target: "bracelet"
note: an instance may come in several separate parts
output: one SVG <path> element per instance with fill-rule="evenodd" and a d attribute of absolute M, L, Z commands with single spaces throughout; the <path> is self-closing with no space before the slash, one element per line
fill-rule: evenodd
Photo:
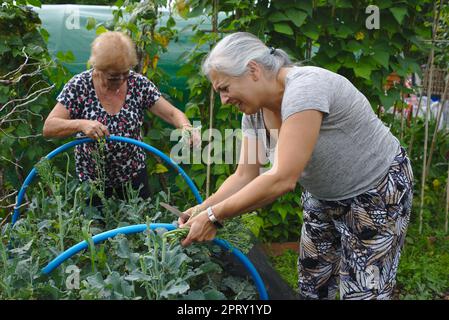
<path fill-rule="evenodd" d="M 218 221 L 215 216 L 212 210 L 212 207 L 209 206 L 207 209 L 208 215 L 209 220 L 213 223 L 216 228 L 223 228 L 223 224 Z"/>

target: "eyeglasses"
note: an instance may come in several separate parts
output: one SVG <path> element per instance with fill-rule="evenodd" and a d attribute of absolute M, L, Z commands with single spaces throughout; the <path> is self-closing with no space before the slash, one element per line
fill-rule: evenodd
<path fill-rule="evenodd" d="M 107 81 L 113 82 L 122 81 L 126 80 L 128 78 L 129 74 L 130 71 L 128 69 L 126 72 L 120 73 L 111 73 L 103 71 L 101 71 L 105 76 Z"/>

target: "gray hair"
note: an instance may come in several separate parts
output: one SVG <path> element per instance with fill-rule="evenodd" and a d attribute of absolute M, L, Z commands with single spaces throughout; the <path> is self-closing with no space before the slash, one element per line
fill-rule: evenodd
<path fill-rule="evenodd" d="M 217 43 L 211 51 L 206 57 L 202 65 L 202 71 L 208 78 L 212 69 L 230 76 L 242 76 L 247 70 L 247 66 L 250 61 L 255 61 L 271 74 L 277 74 L 281 67 L 293 65 L 285 50 L 268 47 L 258 38 L 252 34 L 245 32 L 237 32 L 227 36 Z"/>

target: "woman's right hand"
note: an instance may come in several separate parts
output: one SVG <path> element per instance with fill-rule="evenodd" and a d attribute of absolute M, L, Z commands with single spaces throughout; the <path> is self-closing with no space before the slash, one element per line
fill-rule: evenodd
<path fill-rule="evenodd" d="M 80 124 L 79 127 L 80 131 L 84 133 L 87 137 L 97 140 L 103 137 L 109 137 L 109 132 L 107 127 L 100 122 L 95 120 L 80 120 Z"/>
<path fill-rule="evenodd" d="M 194 216 L 195 211 L 198 211 L 197 207 L 199 206 L 195 206 L 193 207 L 192 207 L 182 213 L 181 217 L 178 218 L 178 223 L 180 227 L 188 221 L 193 214 Z"/>

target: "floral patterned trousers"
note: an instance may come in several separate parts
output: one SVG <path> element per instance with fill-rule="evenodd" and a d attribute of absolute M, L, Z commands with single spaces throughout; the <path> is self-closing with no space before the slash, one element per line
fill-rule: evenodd
<path fill-rule="evenodd" d="M 335 299 L 339 286 L 341 299 L 388 299 L 392 297 L 401 250 L 403 246 L 411 211 L 413 192 L 413 175 L 411 165 L 404 149 L 401 147 L 385 177 L 376 187 L 355 197 L 338 201 L 325 201 L 316 199 L 307 191 L 303 192 L 302 199 L 304 214 L 298 263 L 299 289 L 300 296 L 305 299 Z"/>

